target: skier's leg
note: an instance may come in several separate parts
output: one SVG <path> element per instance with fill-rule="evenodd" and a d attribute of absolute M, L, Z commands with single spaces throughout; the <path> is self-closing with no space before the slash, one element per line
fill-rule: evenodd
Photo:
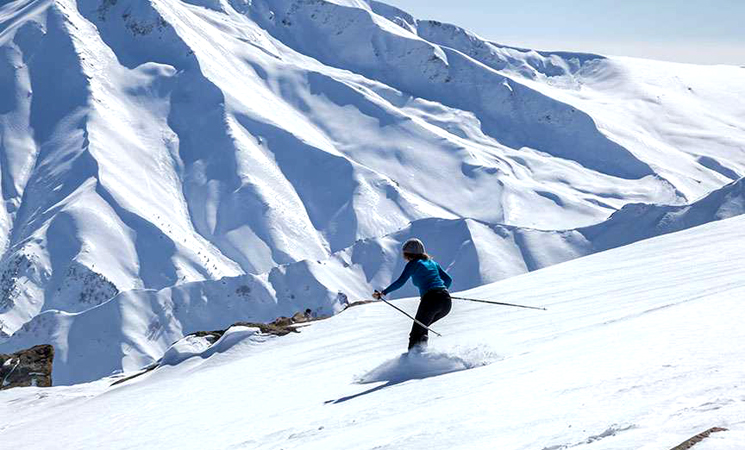
<path fill-rule="evenodd" d="M 436 313 L 438 309 L 434 303 L 435 302 L 430 302 L 428 296 L 424 295 L 421 299 L 415 318 L 419 321 L 428 326 L 433 322 Z M 428 339 L 428 330 L 414 321 L 410 334 L 408 349 L 410 350 L 417 346 L 426 347 Z"/>
<path fill-rule="evenodd" d="M 422 298 L 416 315 L 416 319 L 428 326 L 444 317 L 450 312 L 452 305 L 451 298 L 447 290 L 439 290 L 426 293 Z M 426 347 L 428 340 L 428 330 L 415 322 L 412 327 L 408 347 L 410 351 L 414 346 Z"/>

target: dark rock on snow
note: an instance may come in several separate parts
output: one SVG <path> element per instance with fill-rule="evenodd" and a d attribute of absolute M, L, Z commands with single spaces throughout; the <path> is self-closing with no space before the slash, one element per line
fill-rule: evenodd
<path fill-rule="evenodd" d="M 297 333 L 299 332 L 294 325 L 326 318 L 325 316 L 314 316 L 310 309 L 307 309 L 303 312 L 297 312 L 291 317 L 280 317 L 269 323 L 243 322 L 237 322 L 223 330 L 203 331 L 199 331 L 188 334 L 187 336 L 203 337 L 212 345 L 221 338 L 229 328 L 236 326 L 241 326 L 257 328 L 264 334 L 279 336 L 284 336 L 291 333 Z M 159 361 L 145 368 L 140 372 L 133 375 L 122 378 L 114 382 L 111 386 L 117 385 L 133 379 L 160 367 Z"/>
<path fill-rule="evenodd" d="M 48 387 L 52 386 L 52 372 L 54 353 L 54 348 L 50 345 L 38 345 L 29 349 L 23 350 L 9 355 L 0 354 L 0 390 L 16 387 L 35 386 L 44 387 Z"/>

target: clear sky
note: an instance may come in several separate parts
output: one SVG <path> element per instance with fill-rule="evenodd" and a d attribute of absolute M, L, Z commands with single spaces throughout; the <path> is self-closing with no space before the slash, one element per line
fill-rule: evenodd
<path fill-rule="evenodd" d="M 481 36 L 500 43 L 543 50 L 568 50 L 706 64 L 724 64 L 745 65 L 745 0 L 512 0 L 381 0 L 411 13 L 418 19 L 433 19 L 458 25 L 473 31 Z"/>

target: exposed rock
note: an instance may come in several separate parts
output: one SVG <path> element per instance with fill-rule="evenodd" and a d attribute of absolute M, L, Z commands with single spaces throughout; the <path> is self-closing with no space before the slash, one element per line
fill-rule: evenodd
<path fill-rule="evenodd" d="M 280 328 L 288 327 L 288 326 L 293 324 L 293 322 L 292 318 L 282 316 L 270 323 Z"/>
<path fill-rule="evenodd" d="M 224 334 L 225 330 L 217 330 L 215 331 L 199 331 L 191 334 L 188 336 L 205 337 L 210 344 L 213 344 Z"/>
<path fill-rule="evenodd" d="M 291 332 L 299 332 L 292 325 L 299 323 L 303 323 L 326 318 L 322 316 L 315 317 L 310 309 L 306 309 L 305 312 L 297 312 L 291 317 L 286 317 L 282 316 L 269 323 L 238 322 L 233 325 L 253 327 L 259 328 L 262 333 L 282 336 L 290 333 Z"/>
<path fill-rule="evenodd" d="M 74 298 L 80 303 L 80 308 L 86 309 L 91 306 L 95 306 L 101 304 L 117 295 L 119 291 L 115 284 L 108 280 L 105 276 L 82 264 L 73 261 L 68 268 L 66 275 L 62 284 L 58 289 L 58 295 Z"/>
<path fill-rule="evenodd" d="M 293 315 L 291 319 L 292 319 L 293 323 L 302 323 L 306 322 L 311 321 L 314 319 L 312 312 L 310 309 L 306 309 L 305 313 L 298 312 Z"/>
<path fill-rule="evenodd" d="M 24 278 L 32 268 L 36 259 L 36 255 L 28 255 L 24 253 L 16 253 L 4 262 L 0 274 L 0 312 L 4 312 L 12 309 L 15 303 L 15 298 L 20 295 L 23 289 L 23 285 L 26 281 Z"/>
<path fill-rule="evenodd" d="M 0 390 L 16 387 L 35 386 L 44 387 L 48 387 L 52 386 L 52 372 L 54 353 L 54 348 L 50 345 L 38 345 L 29 349 L 6 355 L 0 354 Z"/>
<path fill-rule="evenodd" d="M 689 449 L 698 443 L 702 441 L 708 437 L 713 433 L 718 432 L 728 431 L 728 429 L 720 427 L 715 427 L 698 434 L 675 447 L 670 450 L 685 450 Z"/>
<path fill-rule="evenodd" d="M 311 309 L 307 309 L 303 312 L 297 312 L 291 317 L 280 317 L 269 323 L 241 322 L 237 322 L 224 330 L 200 331 L 186 335 L 185 338 L 189 336 L 203 337 L 211 344 L 215 343 L 224 335 L 226 331 L 232 327 L 239 326 L 257 328 L 264 334 L 279 336 L 284 336 L 291 333 L 297 333 L 299 332 L 294 325 L 300 323 L 310 322 L 327 318 L 327 316 L 315 316 Z M 111 386 L 117 385 L 136 378 L 160 367 L 160 363 L 156 362 L 146 367 L 140 372 L 133 375 L 122 378 L 114 382 Z"/>
<path fill-rule="evenodd" d="M 292 325 L 298 323 L 307 322 L 311 320 L 301 313 L 296 313 L 292 318 L 284 317 L 280 317 L 269 323 L 241 322 L 237 322 L 228 327 L 239 326 L 258 328 L 262 333 L 272 335 L 283 336 L 293 332 L 299 332 Z M 200 337 L 205 337 L 213 343 L 217 341 L 227 330 L 201 331 L 189 334 Z"/>

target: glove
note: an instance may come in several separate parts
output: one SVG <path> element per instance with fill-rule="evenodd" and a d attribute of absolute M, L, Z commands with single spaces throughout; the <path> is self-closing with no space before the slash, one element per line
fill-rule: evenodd
<path fill-rule="evenodd" d="M 372 297 L 378 300 L 380 300 L 382 298 L 383 294 L 380 292 L 376 290 L 372 295 Z"/>

